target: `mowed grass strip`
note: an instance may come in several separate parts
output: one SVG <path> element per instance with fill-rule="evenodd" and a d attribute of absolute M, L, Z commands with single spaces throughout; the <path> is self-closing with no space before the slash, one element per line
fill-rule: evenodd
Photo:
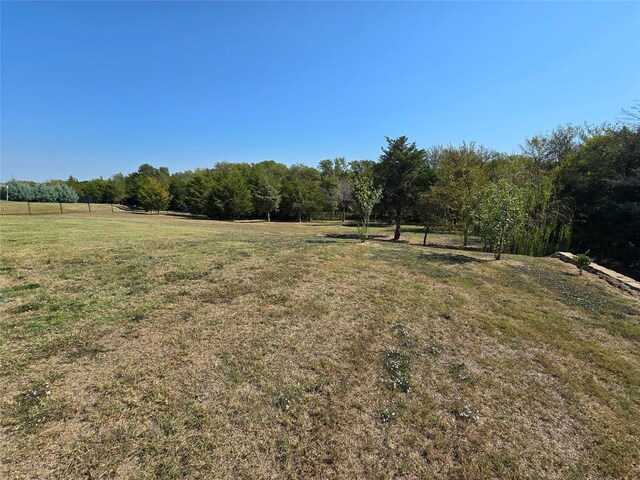
<path fill-rule="evenodd" d="M 0 476 L 4 478 L 501 478 L 631 478 L 639 475 L 640 401 L 640 302 L 588 275 L 579 277 L 571 266 L 549 259 L 509 256 L 497 263 L 490 255 L 377 241 L 362 244 L 349 238 L 354 229 L 333 223 L 298 224 L 217 222 L 161 216 L 96 216 L 2 217 L 0 263 Z"/>
<path fill-rule="evenodd" d="M 49 202 L 32 202 L 0 201 L 0 215 L 54 215 L 67 214 L 90 213 L 124 213 L 123 208 L 118 205 L 89 203 L 69 203 Z"/>

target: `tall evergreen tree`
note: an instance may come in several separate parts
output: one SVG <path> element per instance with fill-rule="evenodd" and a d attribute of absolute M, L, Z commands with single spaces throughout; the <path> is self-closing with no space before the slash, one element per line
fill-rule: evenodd
<path fill-rule="evenodd" d="M 399 240 L 401 233 L 401 223 L 405 214 L 412 209 L 418 194 L 426 189 L 432 178 L 431 171 L 427 163 L 426 150 L 417 148 L 415 143 L 410 143 L 405 135 L 394 139 L 386 137 L 387 146 L 382 148 L 383 152 L 376 167 L 375 172 L 378 181 L 383 190 L 383 199 L 384 205 L 391 214 L 395 225 L 394 240 Z"/>

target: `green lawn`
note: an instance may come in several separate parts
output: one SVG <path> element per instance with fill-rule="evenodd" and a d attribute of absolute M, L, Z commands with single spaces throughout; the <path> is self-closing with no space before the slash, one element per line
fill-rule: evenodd
<path fill-rule="evenodd" d="M 640 476 L 640 301 L 558 260 L 507 255 L 497 263 L 490 254 L 378 241 L 362 244 L 350 238 L 356 229 L 333 223 L 230 223 L 162 216 L 103 213 L 94 215 L 0 216 L 0 478 L 631 478 Z M 445 245 L 456 239 L 442 235 L 431 240 Z M 422 234 L 417 230 L 406 235 L 418 244 Z M 387 236 L 392 230 L 385 227 L 371 233 Z"/>

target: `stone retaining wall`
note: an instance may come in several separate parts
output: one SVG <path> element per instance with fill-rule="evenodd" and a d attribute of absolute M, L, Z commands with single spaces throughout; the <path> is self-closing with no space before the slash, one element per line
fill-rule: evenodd
<path fill-rule="evenodd" d="M 634 293 L 640 293 L 640 282 L 614 271 L 601 266 L 595 263 L 592 263 L 583 269 L 586 271 L 595 274 L 615 286 L 624 290 Z M 574 254 L 568 252 L 557 252 L 550 257 L 557 258 L 568 263 L 573 263 Z"/>

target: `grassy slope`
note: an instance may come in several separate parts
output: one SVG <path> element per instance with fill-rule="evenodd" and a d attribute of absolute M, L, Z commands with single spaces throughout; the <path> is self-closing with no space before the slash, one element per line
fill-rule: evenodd
<path fill-rule="evenodd" d="M 338 226 L 235 224 L 162 217 L 117 215 L 101 217 L 1 217 L 0 314 L 0 477 L 246 478 L 289 477 L 407 478 L 496 477 L 602 478 L 640 475 L 638 452 L 640 433 L 640 307 L 637 300 L 619 293 L 590 275 L 578 277 L 570 266 L 553 260 L 510 256 L 497 263 L 488 255 L 381 242 L 358 243 L 352 240 L 319 236 L 320 232 L 349 232 Z M 390 389 L 390 379 L 410 381 L 409 392 Z"/>

